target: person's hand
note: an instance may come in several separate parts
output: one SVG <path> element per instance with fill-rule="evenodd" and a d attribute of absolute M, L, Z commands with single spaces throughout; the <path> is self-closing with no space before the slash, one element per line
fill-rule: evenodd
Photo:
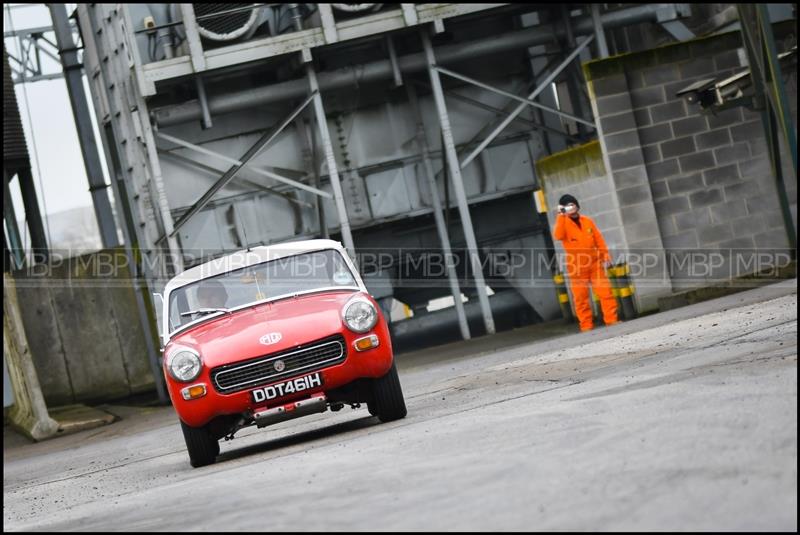
<path fill-rule="evenodd" d="M 561 205 L 558 205 L 556 212 L 557 212 L 557 215 L 564 215 L 566 214 L 566 210 L 565 206 Z"/>

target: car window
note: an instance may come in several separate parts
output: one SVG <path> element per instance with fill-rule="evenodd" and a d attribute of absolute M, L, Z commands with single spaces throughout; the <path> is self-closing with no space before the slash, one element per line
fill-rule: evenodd
<path fill-rule="evenodd" d="M 206 278 L 171 292 L 169 299 L 169 310 L 170 332 L 208 314 L 199 312 L 189 315 L 181 314 L 204 309 L 224 308 L 230 309 L 280 296 L 333 287 L 357 287 L 356 281 L 351 271 L 338 251 L 330 249 L 286 257 L 235 270 L 213 277 Z"/>

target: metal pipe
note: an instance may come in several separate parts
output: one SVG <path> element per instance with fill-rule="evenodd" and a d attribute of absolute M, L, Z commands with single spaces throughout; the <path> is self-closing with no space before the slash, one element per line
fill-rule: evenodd
<path fill-rule="evenodd" d="M 488 55 L 550 42 L 566 34 L 561 24 L 537 26 L 486 39 L 437 47 L 437 55 L 440 64 L 476 59 Z M 263 87 L 209 97 L 209 108 L 212 114 L 218 115 L 252 107 L 301 97 L 308 90 L 305 79 L 295 79 Z M 675 4 L 647 4 L 602 14 L 600 18 L 604 27 L 612 28 L 645 22 L 657 22 L 661 11 L 675 8 Z M 202 113 L 198 101 L 191 101 L 179 105 L 154 109 L 155 121 L 162 127 L 200 119 Z M 323 92 L 350 86 L 354 80 L 352 67 L 318 73 L 319 85 Z M 391 61 L 387 59 L 363 65 L 359 70 L 359 81 L 363 83 L 384 79 L 391 79 L 393 75 Z M 425 54 L 419 53 L 398 57 L 399 68 L 405 73 L 426 70 Z M 575 36 L 593 34 L 594 28 L 591 16 L 584 16 L 573 20 L 573 31 Z"/>
<path fill-rule="evenodd" d="M 119 245 L 116 226 L 111 208 L 104 176 L 82 79 L 82 65 L 79 61 L 65 4 L 48 4 L 53 22 L 55 34 L 76 127 L 80 143 L 81 150 L 101 239 L 102 247 L 107 248 Z"/>
<path fill-rule="evenodd" d="M 458 340 L 457 319 L 453 308 L 445 308 L 389 324 L 393 346 L 401 351 L 406 351 L 414 348 Z M 518 314 L 529 314 L 532 310 L 527 301 L 515 290 L 503 290 L 491 296 L 490 300 L 498 325 L 502 329 L 508 329 L 518 326 Z M 481 310 L 476 302 L 467 302 L 464 307 L 468 322 L 475 330 L 480 330 L 481 320 Z"/>
<path fill-rule="evenodd" d="M 410 83 L 406 87 L 412 114 L 416 121 L 416 137 L 422 156 L 425 177 L 431 192 L 432 205 L 435 221 L 447 267 L 448 278 L 460 328 L 462 339 L 469 340 L 471 335 L 464 310 L 457 274 L 451 261 L 452 255 L 452 249 L 442 212 L 442 207 L 429 153 L 423 118 L 420 112 L 416 91 Z"/>
<path fill-rule="evenodd" d="M 200 103 L 202 112 L 202 129 L 208 129 L 213 126 L 208 105 L 204 82 L 202 76 L 199 75 L 195 77 L 198 95 L 198 99 Z"/>
<path fill-rule="evenodd" d="M 395 87 L 399 87 L 403 85 L 402 75 L 398 65 L 396 51 L 394 45 L 393 40 L 391 35 L 387 35 L 386 38 L 388 50 L 393 72 L 394 82 Z"/>
<path fill-rule="evenodd" d="M 521 104 L 500 124 L 495 129 L 492 133 L 461 162 L 461 169 L 467 166 L 491 141 L 495 139 L 506 126 L 519 114 L 524 110 L 528 102 Z M 527 100 L 530 101 L 538 96 L 558 75 L 593 39 L 593 36 L 589 36 L 546 78 L 537 87 L 529 96 Z M 591 124 L 592 128 L 595 125 Z"/>
<path fill-rule="evenodd" d="M 421 30 L 421 36 L 428 65 L 428 70 L 446 151 L 448 169 L 451 175 L 467 246 L 467 251 L 470 261 L 487 334 L 495 334 L 495 328 L 480 260 L 478 248 L 457 156 L 454 141 L 439 74 L 436 68 L 436 60 L 427 30 L 424 26 Z"/>

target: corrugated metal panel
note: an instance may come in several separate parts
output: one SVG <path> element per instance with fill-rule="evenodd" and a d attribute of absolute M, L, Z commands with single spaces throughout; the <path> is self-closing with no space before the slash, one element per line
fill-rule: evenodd
<path fill-rule="evenodd" d="M 8 55 L 4 50 L 4 73 L 3 88 L 4 92 L 3 107 L 4 126 L 3 131 L 3 154 L 4 166 L 9 172 L 13 172 L 22 167 L 30 167 L 28 150 L 22 125 L 9 63 Z"/>

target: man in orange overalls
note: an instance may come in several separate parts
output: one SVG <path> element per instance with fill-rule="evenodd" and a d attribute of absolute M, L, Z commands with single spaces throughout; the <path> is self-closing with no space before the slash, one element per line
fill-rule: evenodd
<path fill-rule="evenodd" d="M 561 241 L 566 252 L 566 269 L 574 299 L 575 309 L 581 331 L 591 330 L 593 326 L 592 310 L 590 301 L 589 284 L 600 300 L 604 323 L 610 325 L 618 322 L 616 301 L 613 295 L 610 283 L 605 273 L 605 268 L 610 262 L 609 252 L 601 233 L 590 218 L 579 214 L 580 207 L 576 198 L 571 195 L 563 195 L 560 199 L 554 234 L 554 238 Z"/>

